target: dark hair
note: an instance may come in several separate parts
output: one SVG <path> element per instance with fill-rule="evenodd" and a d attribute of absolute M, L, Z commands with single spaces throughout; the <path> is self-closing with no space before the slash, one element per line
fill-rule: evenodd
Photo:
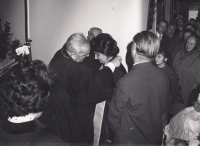
<path fill-rule="evenodd" d="M 185 29 L 183 32 L 183 37 L 185 33 L 190 32 L 192 34 L 190 35 L 195 35 L 197 34 L 193 31 L 189 29 Z"/>
<path fill-rule="evenodd" d="M 21 66 L 17 65 L 12 68 L 7 70 L 1 77 L 1 81 L 2 81 L 0 88 L 0 94 L 3 105 L 3 108 L 6 115 L 10 117 L 17 116 L 22 116 L 26 115 L 30 113 L 35 113 L 43 111 L 44 107 L 46 104 L 50 89 L 51 89 L 52 81 L 49 75 L 49 73 L 47 67 L 43 62 L 39 60 L 37 60 L 30 62 L 26 63 Z"/>
<path fill-rule="evenodd" d="M 164 50 L 161 48 L 160 48 L 157 54 L 160 54 L 164 56 L 164 58 L 167 58 L 167 61 L 165 62 L 168 66 L 170 64 L 171 58 L 168 51 Z"/>
<path fill-rule="evenodd" d="M 107 56 L 109 56 L 116 57 L 119 52 L 119 47 L 118 49 L 117 43 L 112 37 L 112 36 L 106 33 L 101 33 L 91 40 L 90 45 L 90 46 L 93 51 L 101 53 Z"/>
<path fill-rule="evenodd" d="M 194 26 L 196 25 L 190 22 L 189 22 L 185 24 L 184 29 L 184 30 L 187 29 L 187 26 L 192 26 L 196 32 L 197 29 L 197 26 Z"/>
<path fill-rule="evenodd" d="M 178 20 L 182 20 L 183 22 L 184 23 L 185 23 L 185 19 L 183 18 L 179 18 L 177 19 L 176 20 L 176 25 L 178 21 Z"/>
<path fill-rule="evenodd" d="M 176 30 L 176 26 L 177 27 L 175 23 L 171 22 L 169 23 L 168 24 L 168 28 L 170 26 L 174 26 Z"/>
<path fill-rule="evenodd" d="M 160 48 L 157 54 L 161 54 L 165 57 L 163 58 L 169 58 L 169 53 L 166 51 Z"/>
<path fill-rule="evenodd" d="M 191 19 L 190 17 L 189 22 L 193 22 L 196 23 L 198 21 L 196 19 L 192 18 Z"/>
<path fill-rule="evenodd" d="M 163 19 L 159 21 L 158 24 L 158 25 L 162 22 L 166 23 L 168 27 L 168 21 Z"/>
<path fill-rule="evenodd" d="M 189 32 L 191 35 L 195 35 L 197 34 L 193 31 L 189 29 L 185 29 L 183 32 L 181 39 L 181 41 L 184 41 L 185 42 L 184 38 L 184 34 Z"/>

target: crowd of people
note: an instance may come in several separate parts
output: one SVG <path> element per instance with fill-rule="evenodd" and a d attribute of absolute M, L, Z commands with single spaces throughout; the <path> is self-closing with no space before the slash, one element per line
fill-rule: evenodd
<path fill-rule="evenodd" d="M 131 66 L 130 64 L 127 72 L 122 63 L 122 59 L 118 54 L 120 50 L 115 39 L 109 33 L 104 33 L 100 28 L 94 27 L 89 30 L 87 39 L 82 33 L 75 33 L 70 36 L 62 47 L 55 54 L 47 67 L 42 61 L 36 60 L 19 64 L 2 72 L 0 88 L 1 109 L 0 136 L 0 143 L 4 143 L 12 145 L 21 145 L 29 143 L 37 145 L 47 145 L 51 144 L 60 145 L 83 145 L 83 144 L 96 146 L 101 145 L 145 144 L 154 145 L 188 145 L 195 140 L 197 146 L 200 129 L 198 126 L 195 127 L 196 131 L 192 129 L 193 122 L 200 123 L 200 99 L 199 95 L 200 91 L 200 23 L 194 19 L 190 19 L 187 23 L 183 17 L 176 19 L 176 23 L 169 23 L 165 20 L 158 21 L 156 33 L 148 31 L 143 31 L 136 34 L 130 44 L 131 48 L 128 52 L 131 57 Z"/>

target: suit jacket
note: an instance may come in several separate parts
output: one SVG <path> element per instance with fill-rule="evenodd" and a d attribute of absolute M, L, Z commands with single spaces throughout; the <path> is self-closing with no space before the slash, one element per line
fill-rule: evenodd
<path fill-rule="evenodd" d="M 117 143 L 124 144 L 161 144 L 163 131 L 162 128 L 162 121 L 161 119 L 163 112 L 167 111 L 166 106 L 166 102 L 170 102 L 169 95 L 169 81 L 165 73 L 160 69 L 155 66 L 150 62 L 146 63 L 141 63 L 136 65 L 132 67 L 131 71 L 118 81 L 113 97 L 109 106 L 108 113 L 108 121 L 110 126 L 115 133 L 114 142 L 116 145 Z"/>
<path fill-rule="evenodd" d="M 69 146 L 69 144 L 65 143 L 59 138 L 51 134 L 46 131 L 46 126 L 36 120 L 28 122 L 22 123 L 13 123 L 9 122 L 6 118 L 6 120 L 1 120 L 0 125 L 0 145 L 5 145 L 14 146 L 18 145 L 23 146 L 23 145 L 46 146 L 58 146 L 62 145 L 65 146 Z"/>
<path fill-rule="evenodd" d="M 107 67 L 99 71 L 94 71 L 91 69 L 80 63 L 73 61 L 69 55 L 62 49 L 57 51 L 49 65 L 49 69 L 52 74 L 56 75 L 55 79 L 56 83 L 52 90 L 46 107 L 40 119 L 44 123 L 48 126 L 49 131 L 61 138 L 67 142 L 72 143 L 92 143 L 94 135 L 93 120 L 96 103 L 109 99 L 113 95 L 114 81 L 112 71 Z"/>
<path fill-rule="evenodd" d="M 162 39 L 160 43 L 160 48 L 166 51 L 169 51 L 170 40 L 169 36 L 168 36 L 165 34 L 163 34 L 162 37 Z"/>
<path fill-rule="evenodd" d="M 173 54 L 173 53 L 175 49 L 179 43 L 180 39 L 175 35 L 173 35 L 170 39 L 169 53 L 172 54 Z"/>

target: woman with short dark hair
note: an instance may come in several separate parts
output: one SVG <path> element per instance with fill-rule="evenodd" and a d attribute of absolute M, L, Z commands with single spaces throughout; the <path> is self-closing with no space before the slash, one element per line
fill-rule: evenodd
<path fill-rule="evenodd" d="M 29 143 L 43 144 L 48 143 L 62 143 L 63 141 L 55 136 L 50 134 L 45 131 L 46 126 L 41 123 L 37 120 L 41 115 L 44 108 L 48 100 L 49 92 L 51 88 L 52 84 L 52 80 L 49 75 L 47 67 L 41 60 L 36 60 L 31 62 L 25 63 L 21 65 L 17 65 L 10 69 L 6 70 L 4 74 L 1 77 L 0 96 L 3 107 L 4 113 L 8 118 L 1 122 L 0 133 L 0 142 L 8 142 L 14 145 L 18 142 L 22 145 L 28 142 Z"/>

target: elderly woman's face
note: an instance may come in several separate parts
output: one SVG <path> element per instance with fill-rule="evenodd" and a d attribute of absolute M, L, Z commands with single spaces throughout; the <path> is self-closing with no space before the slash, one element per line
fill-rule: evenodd
<path fill-rule="evenodd" d="M 189 37 L 186 42 L 186 49 L 188 52 L 193 50 L 196 44 L 196 39 L 193 37 Z"/>

